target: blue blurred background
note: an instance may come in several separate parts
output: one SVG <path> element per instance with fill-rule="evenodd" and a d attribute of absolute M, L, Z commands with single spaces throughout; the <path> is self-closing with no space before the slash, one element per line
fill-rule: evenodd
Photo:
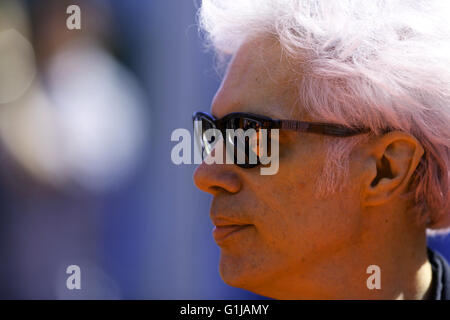
<path fill-rule="evenodd" d="M 196 22 L 196 13 L 199 3 L 193 0 L 96 0 L 76 1 L 54 0 L 0 0 L 0 299 L 257 299 L 262 297 L 225 285 L 218 275 L 219 251 L 211 235 L 212 225 L 208 217 L 210 197 L 197 190 L 192 183 L 193 165 L 173 165 L 170 156 L 174 143 L 169 140 L 175 128 L 191 128 L 191 116 L 194 110 L 207 110 L 220 82 L 220 77 L 214 68 L 214 56 L 204 48 Z M 79 265 L 82 273 L 82 290 L 66 290 L 66 267 L 73 264 Z M 81 30 L 68 30 L 66 7 L 76 3 L 81 9 Z M 430 246 L 450 258 L 450 237 L 430 239 Z"/>

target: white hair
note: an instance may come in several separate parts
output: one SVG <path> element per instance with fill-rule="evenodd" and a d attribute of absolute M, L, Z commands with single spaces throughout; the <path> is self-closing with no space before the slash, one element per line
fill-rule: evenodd
<path fill-rule="evenodd" d="M 414 205 L 420 209 L 419 220 L 428 223 L 429 228 L 438 229 L 450 226 L 449 198 L 450 132 L 450 1 L 424 0 L 342 0 L 338 1 L 322 0 L 203 0 L 199 13 L 200 22 L 208 42 L 219 54 L 233 55 L 243 42 L 262 36 L 276 37 L 289 57 L 301 67 L 302 77 L 298 81 L 299 98 L 306 110 L 322 120 L 352 126 L 363 126 L 371 129 L 374 134 L 381 134 L 386 128 L 404 131 L 416 137 L 423 145 L 425 154 L 412 179 L 411 187 L 414 192 Z M 341 156 L 337 156 L 340 167 L 345 168 L 349 152 L 354 143 L 347 143 L 348 148 L 342 146 Z"/>

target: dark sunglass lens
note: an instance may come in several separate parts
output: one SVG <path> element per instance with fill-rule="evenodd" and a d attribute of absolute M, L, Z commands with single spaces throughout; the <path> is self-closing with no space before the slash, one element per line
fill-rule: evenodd
<path fill-rule="evenodd" d="M 205 156 L 211 153 L 214 147 L 218 140 L 214 133 L 211 129 L 216 129 L 213 119 L 204 114 L 194 116 L 194 129 L 195 139 L 197 140 L 197 144 L 201 147 L 202 156 Z M 204 151 L 207 154 L 203 154 Z"/>
<path fill-rule="evenodd" d="M 204 136 L 205 138 L 205 132 L 209 129 L 213 128 L 214 125 L 210 119 L 209 119 L 204 115 L 200 114 L 196 114 L 193 118 L 194 126 L 194 138 L 199 148 L 199 150 L 202 154 L 202 158 L 204 156 L 204 152 L 209 150 L 208 141 L 205 141 Z"/>
<path fill-rule="evenodd" d="M 227 133 L 227 140 L 234 148 L 234 163 L 243 168 L 249 168 L 257 166 L 259 163 L 258 152 L 259 144 L 258 140 L 261 123 L 256 120 L 244 117 L 235 117 L 237 118 L 230 119 L 227 125 L 227 129 L 233 129 Z"/>

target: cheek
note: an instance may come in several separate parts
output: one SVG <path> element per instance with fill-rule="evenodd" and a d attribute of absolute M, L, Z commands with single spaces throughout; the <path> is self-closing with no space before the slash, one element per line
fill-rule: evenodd
<path fill-rule="evenodd" d="M 257 228 L 257 240 L 266 255 L 270 253 L 279 257 L 286 256 L 290 260 L 313 256 L 315 252 L 320 253 L 331 252 L 339 247 L 350 243 L 358 231 L 360 222 L 357 210 L 358 206 L 352 190 L 346 190 L 320 199 L 316 193 L 318 180 L 321 176 L 324 163 L 325 152 L 316 145 L 285 151 L 280 159 L 280 165 L 278 173 L 273 176 L 253 176 L 249 187 L 252 194 L 251 198 L 256 200 L 255 213 L 255 224 Z"/>
<path fill-rule="evenodd" d="M 350 245 L 357 235 L 361 224 L 358 208 L 358 203 L 351 190 L 347 190 L 322 198 L 318 198 L 314 191 L 316 179 L 312 179 L 312 175 L 296 175 L 298 182 L 285 177 L 288 182 L 284 184 L 278 183 L 278 187 L 266 192 L 258 199 L 261 204 L 257 221 L 258 240 L 262 242 L 266 254 L 270 252 L 279 257 L 281 262 L 282 257 L 295 262 L 301 263 L 305 259 L 310 262 L 316 254 L 321 256 L 332 254 L 341 247 Z"/>
<path fill-rule="evenodd" d="M 311 210 L 317 203 L 316 194 L 315 194 L 317 178 L 321 172 L 321 168 L 317 164 L 305 167 L 301 165 L 296 160 L 295 163 L 285 161 L 280 163 L 280 169 L 278 173 L 270 178 L 258 177 L 258 182 L 259 188 L 253 188 L 254 194 L 258 199 L 258 202 L 262 204 L 263 210 L 267 213 L 263 216 L 266 224 L 270 224 L 276 226 L 280 223 L 290 224 L 294 220 L 303 217 L 305 210 Z"/>
<path fill-rule="evenodd" d="M 302 216 L 290 225 L 290 232 L 294 235 L 292 241 L 291 245 L 297 244 L 297 253 L 309 258 L 309 260 L 320 259 L 324 257 L 330 257 L 345 248 L 349 248 L 360 241 L 362 229 L 362 221 L 360 213 L 352 198 L 343 199 L 344 194 L 336 194 L 327 198 L 316 200 L 306 206 Z"/>

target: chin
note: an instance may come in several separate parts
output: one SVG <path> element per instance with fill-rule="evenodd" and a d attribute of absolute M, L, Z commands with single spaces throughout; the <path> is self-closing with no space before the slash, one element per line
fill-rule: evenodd
<path fill-rule="evenodd" d="M 219 266 L 219 272 L 220 276 L 225 283 L 231 286 L 235 287 L 239 287 L 248 280 L 248 274 L 246 277 L 245 272 L 239 262 L 237 258 L 236 259 L 230 258 L 227 254 L 221 253 L 220 257 Z"/>
<path fill-rule="evenodd" d="M 228 285 L 253 292 L 257 294 L 263 294 L 259 288 L 264 287 L 265 279 L 267 280 L 267 272 L 264 272 L 264 269 L 261 264 L 254 268 L 251 259 L 238 258 L 222 253 L 220 257 L 219 268 L 219 273 L 223 281 Z"/>

